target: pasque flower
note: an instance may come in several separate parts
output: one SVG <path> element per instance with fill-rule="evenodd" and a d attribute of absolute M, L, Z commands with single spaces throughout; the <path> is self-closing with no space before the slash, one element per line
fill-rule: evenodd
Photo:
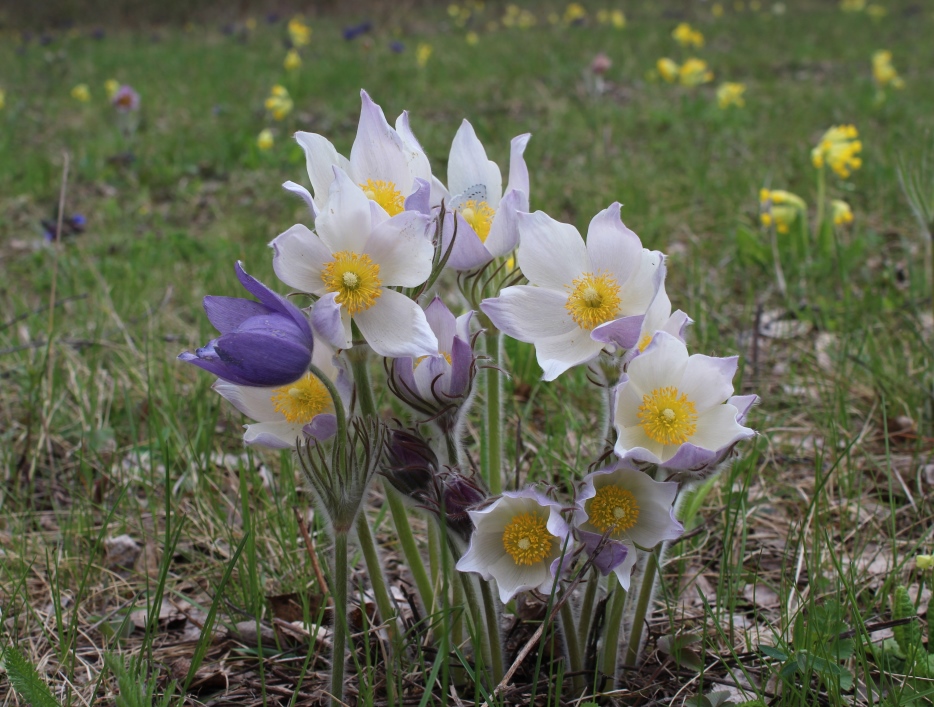
<path fill-rule="evenodd" d="M 139 94 L 130 86 L 125 84 L 120 86 L 111 98 L 111 103 L 117 111 L 124 113 L 134 112 L 139 110 L 141 102 Z"/>
<path fill-rule="evenodd" d="M 504 196 L 500 170 L 496 163 L 488 159 L 484 148 L 470 123 L 464 120 L 452 143 L 448 165 L 448 187 L 440 192 L 451 212 L 448 216 L 443 233 L 443 248 L 445 252 L 454 234 L 454 218 L 457 222 L 456 238 L 446 266 L 456 270 L 470 270 L 512 251 L 519 241 L 515 213 L 529 209 L 529 174 L 523 155 L 531 134 L 518 135 L 511 142 L 509 181 Z"/>
<path fill-rule="evenodd" d="M 684 341 L 684 328 L 693 321 L 681 309 L 672 313 L 672 305 L 663 282 L 660 286 L 656 295 L 646 312 L 640 330 L 637 344 L 630 351 L 627 355 L 627 359 L 645 350 L 652 341 L 656 333 L 663 331 Z"/>
<path fill-rule="evenodd" d="M 274 251 L 273 266 L 278 277 L 289 286 L 320 297 L 311 311 L 315 327 L 335 348 L 345 349 L 352 346 L 351 321 L 355 322 L 363 336 L 377 354 L 393 358 L 433 355 L 438 352 L 438 342 L 421 308 L 409 298 L 391 288 L 395 286 L 414 287 L 424 282 L 431 272 L 434 249 L 429 237 L 430 217 L 415 211 L 406 211 L 391 217 L 368 197 L 342 170 L 333 167 L 335 176 L 326 207 L 316 218 L 314 233 L 302 225 L 296 225 L 272 241 Z"/>
<path fill-rule="evenodd" d="M 568 546 L 570 528 L 560 514 L 561 506 L 534 489 L 528 488 L 514 492 L 507 492 L 485 507 L 468 512 L 474 526 L 468 550 L 455 566 L 459 571 L 479 573 L 484 580 L 495 579 L 501 600 L 506 603 L 521 591 L 536 589 L 549 594 L 560 570 L 562 556 L 570 554 L 572 548 Z"/>
<path fill-rule="evenodd" d="M 643 472 L 633 469 L 621 462 L 610 467 L 587 474 L 579 485 L 574 521 L 578 537 L 588 553 L 593 555 L 594 565 L 605 575 L 614 572 L 623 588 L 629 591 L 631 571 L 637 560 L 636 548 L 651 549 L 663 541 L 677 539 L 683 532 L 683 525 L 675 519 L 673 504 L 678 491 L 678 483 L 669 481 L 660 483 Z M 606 533 L 607 539 L 600 545 Z"/>
<path fill-rule="evenodd" d="M 259 300 L 216 296 L 205 296 L 203 304 L 208 318 L 221 334 L 193 354 L 186 351 L 179 355 L 179 360 L 191 363 L 229 382 L 240 385 L 262 387 L 282 386 L 295 382 L 305 374 L 312 357 L 314 340 L 309 322 L 305 314 L 289 301 L 247 274 L 238 261 L 236 268 L 237 276 L 244 288 Z"/>
<path fill-rule="evenodd" d="M 352 146 L 349 160 L 338 153 L 332 144 L 324 137 L 315 133 L 297 132 L 294 136 L 305 152 L 307 169 L 313 193 L 294 183 L 287 183 L 287 188 L 303 197 L 315 215 L 323 208 L 328 199 L 335 166 L 343 170 L 365 194 L 391 216 L 413 209 L 428 213 L 430 203 L 440 203 L 440 196 L 435 200 L 430 199 L 432 177 L 428 160 L 410 128 L 407 113 L 403 112 L 397 120 L 395 130 L 389 125 L 381 108 L 373 102 L 365 91 L 361 91 L 362 107 L 356 137 Z"/>
<path fill-rule="evenodd" d="M 590 223 L 586 245 L 574 226 L 557 222 L 542 212 L 518 215 L 519 231 L 518 264 L 531 284 L 507 287 L 495 298 L 483 300 L 481 309 L 501 331 L 516 339 L 534 344 L 538 361 L 544 372 L 543 378 L 550 381 L 571 367 L 590 361 L 605 349 L 629 349 L 637 344 L 644 317 L 664 278 L 662 253 L 644 249 L 637 235 L 620 222 L 620 204 L 615 203 L 596 215 Z"/>
<path fill-rule="evenodd" d="M 681 470 L 701 475 L 723 461 L 738 441 L 754 436 L 754 431 L 741 425 L 757 396 L 733 396 L 732 379 L 737 369 L 737 357 L 715 358 L 698 354 L 690 356 L 684 343 L 670 334 L 658 332 L 644 352 L 630 362 L 615 391 L 614 425 L 618 433 L 615 452 L 621 459 L 635 463 L 660 465 L 672 470 Z"/>

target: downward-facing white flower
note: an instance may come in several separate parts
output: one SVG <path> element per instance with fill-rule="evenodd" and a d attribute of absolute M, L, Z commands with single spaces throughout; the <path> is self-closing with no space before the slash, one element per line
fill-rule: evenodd
<path fill-rule="evenodd" d="M 506 287 L 497 298 L 483 300 L 480 308 L 500 330 L 512 337 L 535 345 L 538 361 L 544 372 L 543 378 L 550 381 L 571 367 L 590 361 L 604 350 L 629 349 L 637 344 L 644 316 L 664 278 L 663 255 L 659 252 L 644 249 L 637 235 L 620 222 L 620 204 L 616 203 L 596 215 L 590 223 L 586 245 L 574 226 L 557 222 L 542 212 L 518 215 L 519 233 L 518 264 L 531 285 Z"/>
<path fill-rule="evenodd" d="M 465 119 L 452 142 L 448 164 L 448 188 L 440 187 L 447 206 L 452 211 L 445 224 L 443 246 L 446 251 L 454 232 L 454 218 L 457 222 L 456 237 L 446 266 L 456 270 L 471 270 L 512 251 L 519 241 L 515 214 L 529 210 L 529 174 L 523 155 L 531 134 L 518 135 L 511 142 L 509 181 L 504 196 L 500 168 L 489 159 L 471 124 Z"/>
<path fill-rule="evenodd" d="M 321 440 L 329 439 L 336 431 L 336 420 L 333 402 L 324 384 L 310 372 L 301 378 L 283 387 L 267 388 L 238 385 L 219 379 L 211 387 L 243 413 L 257 422 L 245 426 L 244 442 L 249 445 L 255 444 L 275 448 L 292 448 L 298 440 L 306 437 Z M 345 407 L 350 403 L 352 385 L 344 369 L 334 355 L 334 350 L 318 336 L 312 354 L 312 363 L 334 383 Z"/>
<path fill-rule="evenodd" d="M 312 321 L 317 331 L 338 349 L 352 346 L 351 321 L 355 322 L 364 338 L 377 354 L 393 358 L 432 355 L 438 353 L 438 343 L 421 308 L 391 286 L 414 287 L 424 282 L 431 273 L 434 248 L 429 237 L 430 217 L 417 211 L 406 211 L 390 218 L 382 208 L 367 198 L 363 191 L 341 170 L 334 168 L 335 175 L 327 205 L 315 221 L 315 233 L 299 223 L 271 242 L 275 252 L 273 263 L 277 276 L 290 287 L 319 296 L 312 310 Z"/>
<path fill-rule="evenodd" d="M 459 571 L 479 573 L 485 580 L 496 579 L 501 600 L 506 603 L 519 592 L 534 589 L 544 593 L 549 593 L 560 570 L 561 557 L 570 557 L 573 548 L 567 545 L 570 529 L 560 514 L 561 506 L 535 490 L 529 488 L 514 492 L 507 492 L 484 509 L 468 511 L 475 527 L 468 550 L 455 566 Z"/>
<path fill-rule="evenodd" d="M 754 436 L 754 431 L 740 424 L 757 396 L 733 396 L 732 379 L 737 369 L 737 357 L 717 358 L 697 354 L 690 356 L 684 343 L 666 332 L 657 332 L 646 350 L 632 360 L 616 389 L 614 421 L 618 436 L 614 452 L 623 459 L 633 462 L 661 465 L 666 468 L 700 472 L 721 462 L 738 441 Z"/>
<path fill-rule="evenodd" d="M 380 106 L 373 102 L 366 91 L 361 91 L 362 106 L 356 137 L 352 146 L 349 160 L 338 153 L 331 142 L 321 135 L 300 131 L 295 134 L 296 139 L 305 152 L 307 170 L 314 195 L 302 186 L 290 181 L 282 185 L 288 190 L 303 197 L 315 217 L 324 209 L 333 177 L 333 168 L 338 167 L 374 201 L 380 205 L 391 217 L 411 208 L 427 213 L 429 208 L 432 177 L 428 160 L 410 128 L 407 111 L 397 118 L 395 130 L 389 124 Z"/>

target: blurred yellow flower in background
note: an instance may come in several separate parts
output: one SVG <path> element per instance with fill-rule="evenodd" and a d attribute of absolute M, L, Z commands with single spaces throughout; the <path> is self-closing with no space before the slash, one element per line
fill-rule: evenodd
<path fill-rule="evenodd" d="M 256 141 L 257 147 L 261 150 L 265 151 L 271 149 L 274 144 L 274 137 L 272 131 L 268 128 L 262 130 L 259 134 Z"/>
<path fill-rule="evenodd" d="M 106 95 L 108 100 L 112 100 L 118 91 L 120 87 L 120 82 L 115 79 L 107 79 L 104 84 Z"/>
<path fill-rule="evenodd" d="M 687 22 L 682 22 L 672 31 L 672 36 L 681 46 L 699 48 L 704 45 L 704 38 L 701 32 L 694 30 Z"/>
<path fill-rule="evenodd" d="M 866 8 L 866 12 L 874 21 L 878 21 L 882 19 L 887 13 L 887 9 L 883 6 L 876 4 L 871 4 Z"/>
<path fill-rule="evenodd" d="M 266 109 L 276 121 L 282 121 L 292 110 L 294 106 L 293 102 L 286 88 L 280 85 L 274 85 L 271 91 L 265 102 Z"/>
<path fill-rule="evenodd" d="M 745 107 L 745 101 L 743 95 L 746 89 L 745 84 L 736 82 L 723 82 L 717 89 L 716 93 L 718 104 L 721 109 L 725 109 L 731 106 L 741 107 Z"/>
<path fill-rule="evenodd" d="M 0 110 L 2 110 L 5 106 L 5 94 L 4 90 L 0 87 Z"/>
<path fill-rule="evenodd" d="M 847 202 L 837 199 L 831 200 L 831 212 L 834 225 L 841 226 L 851 224 L 854 218 L 851 208 Z"/>
<path fill-rule="evenodd" d="M 420 43 L 417 48 L 416 53 L 416 63 L 419 68 L 425 68 L 433 51 L 432 45 L 425 43 Z"/>
<path fill-rule="evenodd" d="M 665 57 L 660 59 L 656 63 L 656 68 L 659 74 L 666 82 L 671 83 L 675 82 L 678 79 L 680 68 L 678 64 L 669 58 Z"/>
<path fill-rule="evenodd" d="M 312 31 L 310 27 L 305 24 L 301 16 L 296 16 L 291 19 L 288 24 L 287 29 L 291 42 L 294 47 L 301 47 L 309 44 Z"/>
<path fill-rule="evenodd" d="M 695 86 L 712 81 L 714 77 L 713 73 L 708 67 L 706 62 L 700 59 L 692 57 L 686 60 L 679 70 L 679 80 L 682 85 L 687 86 Z"/>
<path fill-rule="evenodd" d="M 246 29 L 250 32 L 254 32 L 257 26 L 257 22 L 255 18 L 250 17 L 245 20 L 244 25 Z"/>
<path fill-rule="evenodd" d="M 81 102 L 88 102 L 91 96 L 89 88 L 87 84 L 82 83 L 75 86 L 71 90 L 71 97 Z"/>
<path fill-rule="evenodd" d="M 567 24 L 572 24 L 584 20 L 587 14 L 585 8 L 580 3 L 572 2 L 566 8 L 563 17 L 563 21 Z"/>
<path fill-rule="evenodd" d="M 916 556 L 916 568 L 921 571 L 928 570 L 934 568 L 934 555 L 920 555 L 920 554 Z"/>
<path fill-rule="evenodd" d="M 840 9 L 846 12 L 862 12 L 866 7 L 866 0 L 840 0 Z"/>
<path fill-rule="evenodd" d="M 300 55 L 296 49 L 289 49 L 283 63 L 284 68 L 288 71 L 296 71 L 302 67 L 302 60 Z"/>
<path fill-rule="evenodd" d="M 719 3 L 714 3 L 711 7 L 711 13 L 715 18 L 719 18 L 723 16 L 724 12 L 724 8 L 722 4 L 718 2 Z"/>
<path fill-rule="evenodd" d="M 621 10 L 615 9 L 610 12 L 610 23 L 613 27 L 617 29 L 621 29 L 625 27 L 626 23 L 626 19 L 624 14 Z"/>
<path fill-rule="evenodd" d="M 847 178 L 854 171 L 861 167 L 862 159 L 858 156 L 862 149 L 862 145 L 858 137 L 858 132 L 854 125 L 832 126 L 822 137 L 817 146 L 812 149 L 811 155 L 814 168 L 821 169 L 827 164 L 840 178 Z"/>
<path fill-rule="evenodd" d="M 793 193 L 783 190 L 776 190 L 760 189 L 760 221 L 762 225 L 768 227 L 773 225 L 778 233 L 783 234 L 789 233 L 791 227 L 798 218 L 803 218 L 807 208 L 803 199 Z"/>
<path fill-rule="evenodd" d="M 892 58 L 891 52 L 887 50 L 881 50 L 874 52 L 872 58 L 872 68 L 874 80 L 878 88 L 883 89 L 890 86 L 895 89 L 900 89 L 904 88 L 904 82 L 894 67 L 891 62 Z"/>
<path fill-rule="evenodd" d="M 468 45 L 473 46 L 477 45 L 479 42 L 479 36 L 475 31 L 471 31 L 467 33 L 465 38 Z"/>

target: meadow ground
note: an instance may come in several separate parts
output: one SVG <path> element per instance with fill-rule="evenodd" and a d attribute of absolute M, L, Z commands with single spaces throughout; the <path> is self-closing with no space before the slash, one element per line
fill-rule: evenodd
<path fill-rule="evenodd" d="M 216 25 L 131 31 L 82 27 L 25 39 L 10 30 L 0 43 L 0 304 L 0 648 L 17 645 L 64 705 L 104 704 L 134 683 L 170 693 L 185 684 L 190 704 L 318 704 L 326 682 L 322 598 L 309 551 L 329 545 L 289 455 L 243 448 L 240 416 L 210 390 L 211 378 L 175 360 L 214 335 L 199 306 L 205 294 L 238 295 L 234 260 L 265 281 L 274 282 L 267 242 L 294 223 L 310 221 L 304 205 L 279 187 L 285 179 L 307 184 L 302 153 L 289 136 L 298 129 L 325 134 L 346 155 L 355 133 L 361 87 L 393 118 L 403 109 L 442 179 L 451 140 L 463 117 L 471 121 L 493 160 L 505 164 L 510 137 L 530 131 L 531 205 L 584 231 L 593 214 L 618 199 L 627 225 L 669 257 L 667 293 L 694 321 L 688 340 L 696 352 L 742 356 L 737 391 L 762 396 L 749 421 L 761 436 L 687 507 L 687 534 L 670 548 L 644 662 L 599 703 L 681 705 L 695 696 L 739 686 L 770 704 L 930 704 L 923 670 L 908 668 L 891 643 L 894 589 L 906 586 L 923 624 L 931 592 L 914 558 L 932 551 L 932 289 L 925 241 L 898 185 L 897 157 L 913 162 L 930 146 L 934 97 L 930 45 L 934 16 L 926 2 L 886 0 L 883 15 L 842 11 L 835 2 L 789 1 L 727 4 L 718 18 L 709 3 L 625 3 L 626 27 L 598 23 L 594 3 L 579 24 L 548 23 L 550 7 L 528 6 L 538 23 L 528 28 L 502 26 L 503 9 L 490 3 L 463 27 L 441 6 L 392 15 L 377 10 L 372 30 L 348 42 L 341 29 L 366 17 L 306 17 L 314 31 L 299 71 L 284 70 L 286 23 L 220 17 Z M 538 480 L 562 486 L 602 452 L 600 411 L 584 369 L 543 384 L 531 345 L 507 343 L 506 383 L 509 484 Z M 851 225 L 798 244 L 759 226 L 759 188 L 788 189 L 815 206 L 816 178 L 809 153 L 827 127 L 856 124 L 863 144 L 863 166 L 846 179 L 829 178 L 827 195 L 848 201 L 856 218 Z M 358 637 L 350 696 L 361 704 L 380 704 L 378 641 Z M 693 53 L 707 61 L 715 81 L 692 89 L 647 78 L 661 56 L 681 61 Z M 139 130 L 123 136 L 103 88 L 108 78 L 131 84 L 142 95 Z M 410 584 L 376 490 L 370 517 L 401 602 Z M 44 241 L 40 220 L 55 218 L 67 154 L 66 216 L 84 215 L 86 231 L 55 246 Z M 423 689 L 432 664 L 428 654 L 397 680 L 415 705 L 455 703 Z M 870 58 L 888 48 L 906 86 L 876 101 Z M 274 83 L 286 86 L 296 105 L 282 122 L 268 117 L 263 102 Z M 714 93 L 721 80 L 745 83 L 745 107 L 719 108 Z M 705 35 L 705 47 L 683 51 L 670 35 L 679 21 L 689 21 Z M 505 704 L 528 704 L 533 679 L 530 668 L 499 699 Z M 587 67 L 600 50 L 613 60 L 600 93 Z M 566 704 L 552 679 L 537 685 L 537 704 Z M 25 704 L 0 674 L 2 704 Z M 274 134 L 272 149 L 259 150 L 256 136 L 267 126 Z M 523 626 L 537 608 L 519 605 L 512 626 Z M 91 90 L 87 103 L 69 95 L 82 82 Z M 433 47 L 424 67 L 416 64 L 419 44 Z M 507 660 L 527 634 L 507 640 Z"/>

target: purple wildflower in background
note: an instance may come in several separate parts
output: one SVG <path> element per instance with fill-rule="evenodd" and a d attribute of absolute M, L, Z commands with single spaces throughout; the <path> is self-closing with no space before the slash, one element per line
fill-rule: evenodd
<path fill-rule="evenodd" d="M 372 27 L 372 21 L 367 20 L 357 25 L 348 26 L 343 29 L 343 38 L 348 41 L 351 41 L 358 37 L 371 31 Z"/>
<path fill-rule="evenodd" d="M 111 100 L 112 105 L 120 112 L 126 113 L 138 111 L 140 107 L 140 96 L 133 88 L 128 85 L 121 85 Z"/>
<path fill-rule="evenodd" d="M 389 46 L 391 51 L 394 53 L 402 53 L 405 49 L 405 45 L 400 41 L 396 40 L 396 41 L 391 42 Z"/>

